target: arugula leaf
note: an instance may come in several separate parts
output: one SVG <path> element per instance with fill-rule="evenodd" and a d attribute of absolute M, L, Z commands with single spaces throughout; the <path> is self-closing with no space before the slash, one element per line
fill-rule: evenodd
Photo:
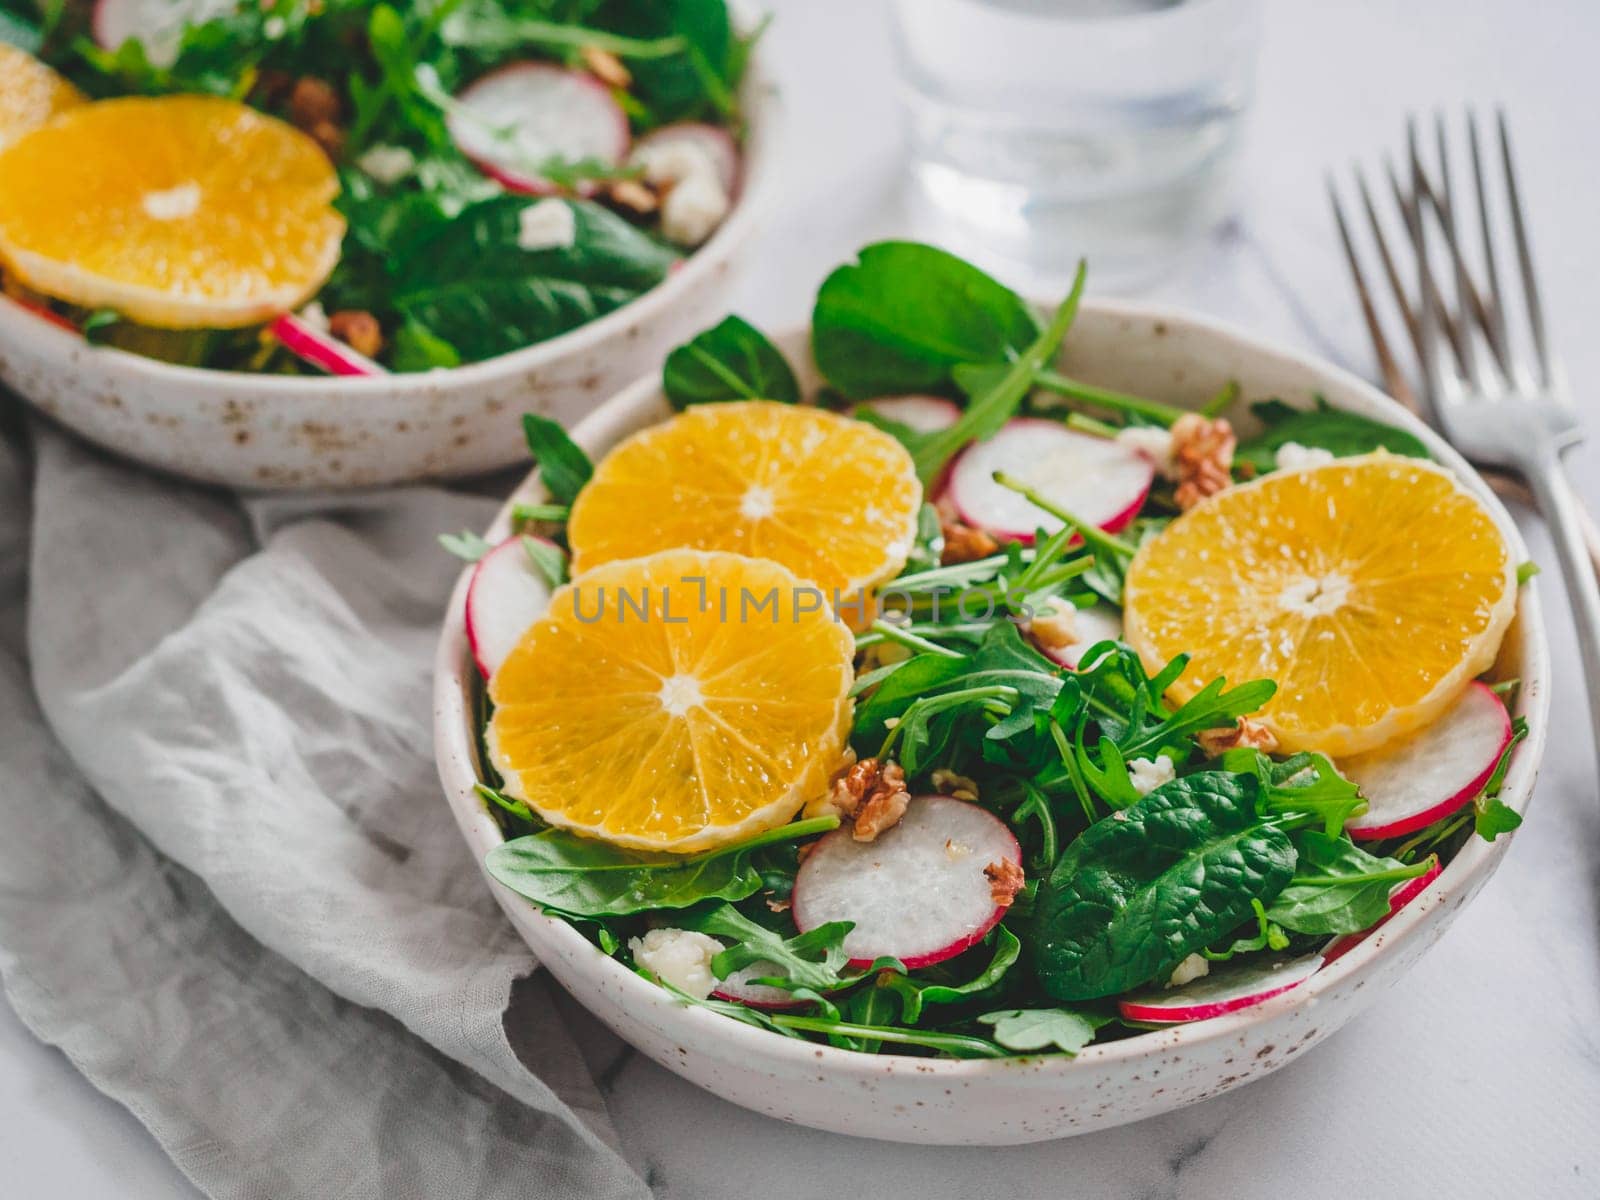
<path fill-rule="evenodd" d="M 568 557 L 559 547 L 548 541 L 536 537 L 523 536 L 521 540 L 532 566 L 552 587 L 559 587 L 568 580 Z"/>
<path fill-rule="evenodd" d="M 469 563 L 475 563 L 491 550 L 494 546 L 472 530 L 464 530 L 458 534 L 441 534 L 438 538 L 439 544 L 448 552 Z"/>
<path fill-rule="evenodd" d="M 449 342 L 435 334 L 415 318 L 409 318 L 402 323 L 393 338 L 390 362 L 393 369 L 402 372 L 418 372 L 461 365 L 460 353 Z"/>
<path fill-rule="evenodd" d="M 1289 939 L 1283 928 L 1269 919 L 1266 909 L 1259 900 L 1252 899 L 1251 906 L 1257 920 L 1257 932 L 1252 936 L 1236 938 L 1228 947 L 1220 951 L 1205 947 L 1199 952 L 1207 961 L 1220 962 L 1228 961 L 1240 954 L 1260 952 L 1264 950 L 1277 951 L 1285 949 L 1289 943 Z"/>
<path fill-rule="evenodd" d="M 1040 333 L 1035 316 L 1017 295 L 975 267 L 945 251 L 918 243 L 888 240 L 861 249 L 856 262 L 839 267 L 826 278 L 818 293 L 813 316 L 813 353 L 822 375 L 851 400 L 883 395 L 948 390 L 955 365 L 966 363 L 1002 363 L 1020 354 Z"/>
<path fill-rule="evenodd" d="M 523 416 L 523 428 L 530 451 L 540 471 L 541 480 L 555 502 L 569 507 L 593 474 L 593 464 L 584 451 L 574 443 L 559 423 L 547 417 L 530 413 Z"/>
<path fill-rule="evenodd" d="M 1333 837 L 1315 830 L 1303 830 L 1295 838 L 1298 859 L 1295 875 L 1266 912 L 1266 918 L 1291 932 L 1322 935 L 1354 933 L 1368 928 L 1389 914 L 1389 895 L 1398 882 L 1421 875 L 1432 866 L 1429 860 L 1411 865 L 1369 854 L 1343 835 Z"/>
<path fill-rule="evenodd" d="M 1112 1018 L 1097 1013 L 1057 1008 L 1053 1009 L 1011 1009 L 983 1014 L 976 1018 L 979 1023 L 993 1026 L 995 1042 L 1010 1050 L 1024 1052 L 1051 1048 L 1072 1056 L 1092 1042 L 1099 1028 L 1110 1022 Z"/>
<path fill-rule="evenodd" d="M 1338 836 L 1350 818 L 1365 810 L 1366 802 L 1355 783 L 1345 778 L 1324 754 L 1303 752 L 1279 762 L 1249 747 L 1239 747 L 1223 753 L 1218 763 L 1222 769 L 1238 773 L 1254 774 L 1261 783 L 1265 803 L 1275 811 L 1311 815 L 1322 819 L 1328 837 Z"/>
<path fill-rule="evenodd" d="M 872 991 L 890 991 L 901 998 L 901 1020 L 910 1025 L 918 1022 L 926 1005 L 958 1003 L 980 995 L 997 986 L 1020 957 L 1021 941 L 1002 924 L 995 931 L 993 957 L 981 973 L 965 983 L 953 985 L 925 981 L 899 972 L 883 972 L 878 975 Z"/>
<path fill-rule="evenodd" d="M 1403 430 L 1351 412 L 1332 408 L 1319 395 L 1316 409 L 1299 410 L 1276 399 L 1251 405 L 1251 412 L 1267 426 L 1263 433 L 1241 443 L 1235 452 L 1234 463 L 1249 463 L 1259 474 L 1276 470 L 1276 450 L 1286 443 L 1293 442 L 1303 446 L 1325 449 L 1340 457 L 1364 454 L 1381 448 L 1404 456 L 1426 458 L 1431 457 L 1420 439 Z"/>
<path fill-rule="evenodd" d="M 1536 562 L 1528 560 L 1518 564 L 1516 572 L 1516 582 L 1519 587 L 1525 584 L 1530 580 L 1540 574 L 1540 569 Z"/>
<path fill-rule="evenodd" d="M 663 368 L 663 389 L 673 406 L 681 410 L 693 404 L 735 400 L 763 399 L 792 404 L 800 401 L 799 387 L 789 363 L 764 334 L 736 315 L 730 315 L 716 326 L 701 333 L 669 354 Z"/>
<path fill-rule="evenodd" d="M 755 963 L 769 963 L 776 969 L 773 977 L 763 980 L 784 987 L 829 990 L 844 982 L 839 973 L 849 960 L 842 944 L 843 939 L 854 926 L 852 922 L 840 921 L 826 923 L 789 939 L 742 915 L 738 910 L 725 903 L 708 909 L 684 911 L 675 918 L 678 926 L 728 940 L 734 943 L 712 959 L 711 970 L 719 979 Z"/>
<path fill-rule="evenodd" d="M 1168 782 L 1116 815 L 1090 826 L 1064 853 L 1038 893 L 1031 928 L 1030 947 L 1038 980 L 1047 995 L 1067 1001 L 1110 996 L 1170 974 L 1179 962 L 1250 918 L 1252 900 L 1270 903 L 1294 875 L 1295 849 L 1282 829 L 1259 814 L 1260 784 L 1256 777 L 1209 770 Z"/>
<path fill-rule="evenodd" d="M 1034 386 L 1037 375 L 1055 359 L 1061 343 L 1074 320 L 1086 281 L 1086 265 L 1080 261 L 1072 288 L 1047 327 L 1008 365 L 993 368 L 963 364 L 954 368 L 954 379 L 969 394 L 967 408 L 951 427 L 919 437 L 910 447 L 923 486 L 930 488 L 951 458 L 970 442 L 987 439 L 997 433 L 1015 413 L 1022 400 Z"/>
<path fill-rule="evenodd" d="M 709 899 L 738 900 L 762 888 L 763 879 L 750 860 L 753 851 L 768 844 L 816 835 L 837 826 L 837 818 L 825 817 L 791 823 L 736 845 L 688 857 L 634 852 L 555 829 L 505 842 L 491 850 L 485 860 L 486 869 L 499 882 L 546 909 L 577 917 L 623 916 L 658 909 L 682 909 Z"/>
<path fill-rule="evenodd" d="M 1479 796 L 1475 798 L 1474 809 L 1475 832 L 1486 841 L 1493 842 L 1498 835 L 1516 830 L 1522 823 L 1522 816 L 1498 799 L 1515 749 L 1529 735 L 1526 719 L 1518 715 L 1512 721 L 1512 735 Z"/>
<path fill-rule="evenodd" d="M 6 43 L 29 54 L 37 55 L 43 44 L 43 33 L 39 25 L 21 13 L 0 8 L 0 42 Z"/>
<path fill-rule="evenodd" d="M 532 202 L 522 197 L 502 195 L 472 205 L 453 220 L 430 225 L 393 266 L 393 307 L 452 345 L 465 361 L 476 361 L 557 336 L 615 310 L 661 282 L 679 255 L 615 214 L 589 202 L 547 198 Z M 532 203 L 570 205 L 576 227 L 571 244 L 524 250 L 518 244 L 520 215 Z"/>

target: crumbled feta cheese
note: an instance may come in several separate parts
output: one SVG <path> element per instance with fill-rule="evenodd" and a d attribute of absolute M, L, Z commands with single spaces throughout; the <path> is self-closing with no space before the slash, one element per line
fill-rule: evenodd
<path fill-rule="evenodd" d="M 1119 431 L 1116 436 L 1117 441 L 1129 446 L 1150 461 L 1161 476 L 1170 480 L 1177 478 L 1177 465 L 1175 460 L 1173 438 L 1170 430 L 1152 426 L 1130 426 Z"/>
<path fill-rule="evenodd" d="M 296 314 L 304 323 L 319 333 L 328 334 L 330 330 L 330 320 L 323 306 L 320 301 L 310 301 Z"/>
<path fill-rule="evenodd" d="M 274 15 L 267 18 L 263 23 L 262 29 L 264 36 L 270 40 L 280 40 L 287 32 L 287 21 L 282 15 Z"/>
<path fill-rule="evenodd" d="M 1180 962 L 1165 986 L 1169 988 L 1180 987 L 1196 979 L 1206 976 L 1210 969 L 1210 963 L 1203 955 L 1196 953 L 1190 955 Z"/>
<path fill-rule="evenodd" d="M 1165 754 L 1160 754 L 1153 760 L 1141 757 L 1130 760 L 1127 764 L 1130 780 L 1141 796 L 1147 795 L 1156 788 L 1176 778 L 1175 767 L 1171 758 Z"/>
<path fill-rule="evenodd" d="M 572 246 L 576 237 L 576 218 L 570 205 L 558 199 L 551 198 L 538 201 L 526 207 L 519 212 L 517 246 L 526 251 L 566 248 Z"/>
<path fill-rule="evenodd" d="M 694 174 L 674 184 L 666 194 L 661 207 L 661 223 L 664 236 L 680 245 L 695 246 L 705 241 L 728 214 L 730 199 L 713 168 L 710 172 Z"/>
<path fill-rule="evenodd" d="M 393 185 L 412 173 L 416 165 L 415 155 L 410 150 L 402 146 L 379 144 L 371 147 L 356 159 L 356 165 L 371 178 L 383 185 Z"/>
<path fill-rule="evenodd" d="M 714 990 L 717 981 L 711 970 L 711 961 L 724 947 L 715 939 L 702 933 L 673 928 L 661 928 L 648 931 L 642 936 L 629 939 L 629 947 L 636 963 L 650 971 L 664 982 L 697 999 L 705 999 Z"/>
<path fill-rule="evenodd" d="M 1323 465 L 1335 461 L 1335 455 L 1329 450 L 1319 447 L 1310 447 L 1291 441 L 1279 446 L 1274 457 L 1277 470 L 1296 470 Z"/>

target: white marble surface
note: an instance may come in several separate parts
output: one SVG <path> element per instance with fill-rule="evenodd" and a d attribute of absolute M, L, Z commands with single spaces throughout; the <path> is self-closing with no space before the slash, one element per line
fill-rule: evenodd
<path fill-rule="evenodd" d="M 1600 797 L 1576 669 L 1556 677 L 1550 751 L 1535 808 L 1498 875 L 1429 957 L 1372 1010 L 1307 1058 L 1248 1088 L 1156 1121 L 1054 1144 L 998 1150 L 909 1148 L 815 1133 L 757 1117 L 700 1092 L 587 1027 L 585 1046 L 600 1070 L 629 1156 L 670 1200 L 802 1200 L 848 1193 L 895 1197 L 1324 1197 L 1425 1195 L 1579 1197 L 1600 1196 L 1600 1022 Z M 1600 127 L 1592 118 L 1600 97 L 1592 50 L 1600 41 L 1600 11 L 1586 0 L 1472 0 L 1270 0 L 1258 105 L 1242 170 L 1240 214 L 1189 265 L 1149 292 L 1316 350 L 1366 374 L 1372 363 L 1325 212 L 1322 172 L 1397 146 L 1405 111 L 1504 102 L 1512 113 L 1552 330 L 1582 402 L 1590 404 L 1600 378 L 1600 306 L 1592 276 L 1600 257 Z M 868 239 L 906 231 L 899 209 L 896 128 L 882 6 L 857 0 L 776 0 L 779 19 L 770 36 L 789 102 L 791 189 L 738 305 L 749 318 L 774 324 L 803 318 L 821 275 Z M 33 1200 L 124 1200 L 195 1195 L 129 1113 L 95 1093 L 57 1052 L 38 1046 L 0 1005 L 0 1194 Z M 1575 662 L 1573 639 L 1546 542 L 1528 522 L 1534 554 L 1551 568 L 1543 592 L 1558 666 Z M 1579 488 L 1600 505 L 1600 449 L 1591 446 L 1574 461 Z"/>

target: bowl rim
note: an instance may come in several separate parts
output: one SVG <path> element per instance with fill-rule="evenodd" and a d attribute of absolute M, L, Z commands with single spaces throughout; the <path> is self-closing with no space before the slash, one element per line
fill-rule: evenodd
<path fill-rule="evenodd" d="M 1092 1064 L 1124 1063 L 1231 1038 L 1289 1011 L 1314 1005 L 1323 993 L 1357 975 L 1366 973 L 1417 935 L 1429 914 L 1455 895 L 1470 897 L 1507 852 L 1514 835 L 1503 835 L 1491 843 L 1473 836 L 1418 897 L 1434 903 L 1408 903 L 1376 932 L 1292 989 L 1238 1012 L 1154 1030 L 1086 1048 L 1073 1055 L 1029 1054 L 990 1059 L 941 1059 L 888 1053 L 868 1054 L 784 1036 L 681 1001 L 594 946 L 566 921 L 548 915 L 483 872 L 492 891 L 526 942 L 525 924 L 539 929 L 569 952 L 592 955 L 599 984 L 616 987 L 621 1005 L 719 1040 L 734 1054 L 746 1053 L 853 1078 L 879 1077 L 886 1071 L 913 1070 L 935 1081 L 994 1076 L 1016 1071 L 1059 1072 L 1088 1070 Z M 1180 309 L 1140 302 L 1084 300 L 1083 313 L 1167 326 L 1168 334 L 1187 331 L 1227 343 L 1254 360 L 1288 368 L 1356 394 L 1382 412 L 1386 420 L 1416 435 L 1436 458 L 1484 503 L 1521 562 L 1527 560 L 1527 547 L 1509 513 L 1479 475 L 1439 434 L 1368 382 L 1318 356 L 1249 333 L 1233 324 Z M 464 596 L 473 568 L 465 566 L 452 593 L 437 647 L 434 688 L 436 761 L 447 799 L 482 872 L 484 853 L 504 840 L 490 813 L 470 798 L 477 778 L 474 746 L 461 733 L 472 710 L 467 696 L 477 674 L 465 647 Z M 1529 725 L 1529 735 L 1513 759 L 1500 800 L 1520 814 L 1526 813 L 1545 748 L 1548 729 L 1549 652 L 1535 579 L 1519 588 L 1517 610 L 1521 663 L 1519 706 Z M 587 415 L 570 431 L 577 442 L 613 444 L 623 436 L 614 427 L 634 416 L 642 405 L 662 399 L 658 374 L 639 379 Z M 538 485 L 534 470 L 513 490 L 487 531 L 492 542 L 509 534 L 511 508 Z M 775 341 L 809 334 L 809 321 L 779 329 Z"/>
<path fill-rule="evenodd" d="M 690 251 L 659 284 L 607 314 L 560 335 L 474 363 L 419 372 L 394 372 L 373 376 L 279 375 L 174 364 L 110 346 L 89 345 L 80 333 L 62 327 L 9 296 L 0 294 L 0 318 L 26 320 L 29 334 L 60 351 L 88 348 L 110 369 L 136 377 L 151 385 L 180 385 L 188 388 L 251 389 L 257 396 L 339 398 L 348 395 L 368 404 L 374 394 L 430 393 L 441 387 L 468 387 L 538 370 L 570 355 L 594 349 L 631 324 L 673 305 L 723 268 L 779 198 L 780 169 L 774 147 L 782 117 L 780 95 L 771 75 L 763 40 L 756 41 L 740 87 L 745 123 L 740 182 L 731 210 L 708 240 Z"/>

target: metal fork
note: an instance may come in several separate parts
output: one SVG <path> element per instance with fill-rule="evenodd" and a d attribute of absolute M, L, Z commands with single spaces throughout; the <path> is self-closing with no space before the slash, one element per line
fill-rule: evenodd
<path fill-rule="evenodd" d="M 1459 234 L 1444 118 L 1436 120 L 1436 175 L 1425 169 L 1414 119 L 1408 126 L 1409 188 L 1389 169 L 1389 181 L 1415 252 L 1418 306 L 1411 308 L 1363 178 L 1357 184 L 1378 244 L 1383 267 L 1398 300 L 1420 362 L 1432 416 L 1442 433 L 1469 459 L 1501 471 L 1501 482 L 1524 483 L 1550 528 L 1571 601 L 1588 688 L 1591 720 L 1600 749 L 1600 595 L 1592 546 L 1584 539 L 1587 514 L 1566 477 L 1562 456 L 1584 439 L 1584 429 L 1572 403 L 1564 375 L 1550 352 L 1504 113 L 1496 112 L 1500 167 L 1527 326 L 1525 338 L 1513 339 L 1502 288 L 1485 166 L 1475 115 L 1467 113 L 1470 172 L 1478 210 L 1482 285 L 1476 284 Z M 1385 375 L 1403 378 L 1382 335 L 1335 189 L 1330 184 L 1336 218 Z M 1447 299 L 1434 270 L 1430 242 L 1440 237 L 1448 253 L 1451 299 Z"/>

